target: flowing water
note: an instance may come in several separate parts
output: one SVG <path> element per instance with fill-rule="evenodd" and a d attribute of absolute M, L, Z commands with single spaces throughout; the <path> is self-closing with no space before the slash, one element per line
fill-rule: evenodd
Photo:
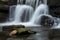
<path fill-rule="evenodd" d="M 18 4 L 14 6 L 11 6 L 10 9 L 10 13 L 12 13 L 8 16 L 10 16 L 9 19 L 11 21 L 4 23 L 0 23 L 0 26 L 4 26 L 15 25 L 25 25 L 27 27 L 41 27 L 40 21 L 41 23 L 41 18 L 42 16 L 46 16 L 50 18 L 52 19 L 50 20 L 54 20 L 54 18 L 50 15 L 49 14 L 49 9 L 47 4 L 47 0 L 42 0 L 44 1 L 40 0 L 24 0 L 26 1 L 22 0 L 18 0 L 17 2 Z M 40 33 L 40 32 L 35 35 L 35 40 L 41 40 L 39 39 L 44 40 L 48 40 L 47 35 L 48 32 L 42 30 L 48 30 L 43 27 L 45 29 L 38 29 L 36 28 L 32 30 L 37 30 L 38 33 L 39 30 L 43 32 Z M 54 21 L 54 25 L 56 26 L 56 21 Z M 46 34 L 42 33 L 45 32 L 46 32 Z M 25 1 L 25 5 L 23 4 Z M 41 36 L 42 34 L 43 38 Z M 43 36 L 46 35 L 46 37 Z M 46 22 L 45 24 L 47 25 Z M 24 1 L 24 2 L 23 3 L 23 1 Z M 20 3 L 22 4 L 19 4 Z"/>
<path fill-rule="evenodd" d="M 34 11 L 32 7 L 24 5 L 17 5 L 15 11 L 14 18 L 14 22 L 25 22 L 29 21 L 32 16 Z"/>
<path fill-rule="evenodd" d="M 49 14 L 48 11 L 49 13 L 48 8 L 48 6 L 44 4 L 40 4 L 36 9 L 34 13 L 32 19 L 31 17 L 31 21 L 32 23 L 36 21 L 36 19 L 40 18 L 42 14 Z M 39 16 L 40 16 L 40 17 L 39 18 Z M 38 20 L 37 19 L 37 21 L 38 21 Z"/>
<path fill-rule="evenodd" d="M 12 24 L 16 25 L 20 25 L 21 24 L 26 26 L 29 25 L 27 26 L 31 25 L 35 26 L 33 25 L 39 25 L 35 23 L 37 22 L 35 21 L 39 22 L 39 21 L 35 19 L 40 19 L 41 15 L 43 14 L 44 16 L 44 14 L 48 15 L 49 14 L 48 11 L 48 6 L 45 4 L 41 4 L 37 7 L 39 8 L 36 8 L 35 12 L 34 10 L 31 6 L 23 5 L 19 5 L 19 3 L 16 7 L 14 12 L 12 13 L 14 13 L 12 17 L 12 19 L 15 19 L 11 22 L 9 22 L 0 24 L 0 25 L 4 26 L 2 25 L 12 25 Z M 11 19 L 11 18 L 10 17 L 10 19 Z"/>
<path fill-rule="evenodd" d="M 10 16 L 12 17 L 9 18 L 10 22 L 4 23 L 0 23 L 0 26 L 4 26 L 13 25 L 19 25 L 32 26 L 40 26 L 41 17 L 43 16 L 47 16 L 50 17 L 51 16 L 52 19 L 50 20 L 54 19 L 50 14 L 49 16 L 49 10 L 47 5 L 45 4 L 41 4 L 37 7 L 35 11 L 34 12 L 34 8 L 30 6 L 26 5 L 22 5 L 18 4 L 17 6 L 16 4 L 15 10 L 14 8 L 13 6 L 10 7 L 13 7 L 12 9 L 14 9 L 14 11 L 12 10 L 12 12 L 10 11 L 12 14 Z M 13 19 L 13 20 L 12 21 L 12 19 Z"/>

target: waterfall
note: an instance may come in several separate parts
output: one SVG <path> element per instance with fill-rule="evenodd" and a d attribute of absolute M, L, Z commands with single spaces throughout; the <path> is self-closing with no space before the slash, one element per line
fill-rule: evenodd
<path fill-rule="evenodd" d="M 34 26 L 35 25 L 36 26 L 36 25 L 41 25 L 40 22 L 43 15 L 49 17 L 48 19 L 51 18 L 52 21 L 54 18 L 51 15 L 49 15 L 49 9 L 47 4 L 47 0 L 35 0 L 33 1 L 33 0 L 17 0 L 17 5 L 13 6 L 10 7 L 10 12 L 11 14 L 9 15 L 10 17 L 9 17 L 10 22 L 7 22 L 7 23 L 0 23 L 0 26 L 3 26 L 3 25 L 24 25 L 27 26 L 28 25 L 28 26 Z M 25 4 L 23 4 L 23 1 L 24 1 Z M 19 4 L 21 2 L 21 5 Z M 34 8 L 36 8 L 35 11 Z M 33 6 L 35 6 L 33 7 Z M 47 15 L 48 15 L 48 16 Z M 51 17 L 50 16 L 51 16 Z"/>
<path fill-rule="evenodd" d="M 36 31 L 38 33 L 34 35 L 34 39 L 37 40 L 41 40 L 39 39 L 44 40 L 48 40 L 48 31 L 50 31 L 48 27 L 52 27 L 55 26 L 53 27 L 57 26 L 57 27 L 55 28 L 59 27 L 58 28 L 60 27 L 60 23 L 58 26 L 57 25 L 57 20 L 53 17 L 50 15 L 49 14 L 49 9 L 47 4 L 47 0 L 17 0 L 17 5 L 13 6 L 15 5 L 11 6 L 10 5 L 10 9 L 9 20 L 11 21 L 4 23 L 0 23 L 1 28 L 3 26 L 17 25 L 23 25 L 27 27 L 32 28 L 32 30 Z M 60 21 L 59 19 L 58 21 Z M 24 1 L 24 2 L 23 3 L 23 1 Z M 42 37 L 43 37 L 43 38 L 42 39 Z M 24 40 L 25 40 L 25 39 L 24 38 Z"/>
<path fill-rule="evenodd" d="M 12 5 L 14 6 L 10 6 L 9 11 L 9 20 L 10 22 L 14 20 L 13 18 L 14 18 L 13 14 L 14 16 L 14 10 L 15 12 L 16 5 Z"/>
<path fill-rule="evenodd" d="M 20 2 L 20 0 L 17 0 L 17 4 L 21 3 Z"/>
<path fill-rule="evenodd" d="M 37 7 L 34 13 L 32 19 L 31 17 L 31 22 L 33 22 L 34 23 L 37 18 L 42 14 L 48 14 L 49 13 L 48 6 L 44 4 L 42 4 L 38 6 L 38 9 Z"/>
<path fill-rule="evenodd" d="M 14 14 L 14 22 L 22 22 L 22 19 L 23 19 L 24 22 L 28 21 L 32 16 L 33 15 L 33 8 L 29 6 L 26 6 L 26 5 L 17 5 L 15 10 L 15 14 Z M 27 15 L 28 14 L 28 15 Z M 23 18 L 22 18 L 23 17 Z"/>

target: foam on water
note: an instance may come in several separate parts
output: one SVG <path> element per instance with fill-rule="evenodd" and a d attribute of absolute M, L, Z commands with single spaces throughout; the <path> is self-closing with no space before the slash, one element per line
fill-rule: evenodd
<path fill-rule="evenodd" d="M 43 16 L 45 14 L 45 15 L 48 14 L 48 6 L 46 4 L 41 4 L 38 6 L 38 8 L 36 8 L 35 12 L 33 11 L 33 8 L 31 6 L 27 6 L 27 5 L 17 5 L 14 13 L 16 13 L 14 14 L 14 21 L 13 22 L 2 23 L 2 24 L 0 24 L 2 27 L 4 25 L 6 26 L 6 25 L 25 25 L 26 26 L 28 25 L 28 26 L 36 26 L 36 25 L 39 26 L 38 24 L 36 24 L 36 21 L 40 22 L 38 20 L 40 20 L 41 16 Z M 21 21 L 21 19 L 22 17 L 25 17 L 23 18 L 24 22 L 23 21 Z M 26 22 L 27 21 L 27 18 L 30 20 L 28 22 Z M 23 14 L 25 14 L 25 16 Z M 27 16 L 29 16 L 29 18 Z M 42 14 L 44 14 L 42 15 Z M 49 16 L 47 15 L 47 16 Z M 34 13 L 33 13 L 34 12 Z M 29 15 L 28 14 L 29 14 Z M 37 20 L 36 20 L 37 19 Z"/>

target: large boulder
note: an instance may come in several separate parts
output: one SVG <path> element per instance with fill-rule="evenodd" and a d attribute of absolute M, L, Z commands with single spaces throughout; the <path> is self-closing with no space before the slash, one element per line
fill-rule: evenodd
<path fill-rule="evenodd" d="M 41 19 L 40 24 L 43 26 L 48 27 L 52 27 L 54 23 L 54 21 L 52 17 L 47 16 L 43 15 L 42 17 L 41 15 Z"/>

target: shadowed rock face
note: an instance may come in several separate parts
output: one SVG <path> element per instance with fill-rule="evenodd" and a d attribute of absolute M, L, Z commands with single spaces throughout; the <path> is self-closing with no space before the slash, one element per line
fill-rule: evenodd
<path fill-rule="evenodd" d="M 8 1 L 4 0 L 0 0 L 0 22 L 5 22 L 8 17 L 9 8 L 8 3 Z"/>
<path fill-rule="evenodd" d="M 47 27 L 31 27 L 31 28 L 29 27 L 27 27 L 38 33 L 37 34 L 30 35 L 26 40 L 40 40 L 41 39 L 41 40 L 48 40 L 48 32 L 49 32 L 49 29 Z M 3 27 L 3 31 L 5 31 L 5 33 L 2 34 L 2 35 L 4 34 L 5 36 L 4 37 L 2 36 L 2 38 L 0 36 L 1 40 L 5 40 L 6 39 L 8 40 L 8 39 L 10 40 L 20 40 L 20 38 L 18 39 L 17 38 L 11 38 L 11 39 L 9 39 L 10 37 L 6 36 L 6 33 L 8 33 L 8 31 L 10 31 L 13 30 L 13 28 L 15 28 L 18 27 L 19 28 L 21 25 L 19 26 L 19 25 L 16 25 L 16 26 L 15 25 L 11 25 L 11 26 L 5 26 Z M 9 30 L 7 31 L 7 30 Z M 2 38 L 4 38 L 2 39 Z M 5 28 L 4 27 L 5 27 Z"/>
<path fill-rule="evenodd" d="M 2 13 L 0 13 L 0 23 L 5 22 L 7 20 L 8 16 L 8 14 Z"/>
<path fill-rule="evenodd" d="M 48 1 L 48 5 L 50 9 L 50 13 L 52 16 L 60 18 L 60 0 L 46 0 Z"/>
<path fill-rule="evenodd" d="M 46 0 L 48 1 L 48 5 L 52 6 L 56 6 L 60 5 L 60 0 Z"/>
<path fill-rule="evenodd" d="M 17 0 L 9 0 L 8 3 L 8 5 L 16 5 L 17 4 Z"/>
<path fill-rule="evenodd" d="M 10 21 L 8 20 L 9 14 L 9 6 L 12 5 L 16 5 L 17 4 L 17 0 L 0 0 L 0 23 L 5 22 L 6 22 L 6 20 Z"/>
<path fill-rule="evenodd" d="M 53 26 L 54 22 L 54 20 L 51 20 L 53 19 L 47 16 L 43 16 L 42 15 L 40 24 L 43 26 L 49 27 L 48 26 L 50 27 Z"/>

